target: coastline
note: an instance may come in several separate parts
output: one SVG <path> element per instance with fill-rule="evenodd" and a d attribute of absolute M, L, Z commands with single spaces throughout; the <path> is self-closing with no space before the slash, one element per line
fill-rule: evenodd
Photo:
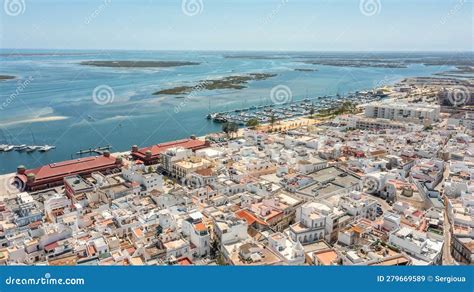
<path fill-rule="evenodd" d="M 0 123 L 0 127 L 10 126 L 23 124 L 27 123 L 31 123 L 48 122 L 65 120 L 69 119 L 69 117 L 63 116 L 49 116 L 47 117 L 41 117 L 28 119 L 24 120 L 8 122 L 4 123 Z"/>

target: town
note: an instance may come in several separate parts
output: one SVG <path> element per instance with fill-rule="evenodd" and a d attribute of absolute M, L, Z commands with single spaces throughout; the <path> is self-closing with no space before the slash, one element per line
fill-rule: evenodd
<path fill-rule="evenodd" d="M 48 164 L 34 169 L 19 164 L 16 173 L 2 176 L 0 195 L 0 265 L 349 265 L 472 265 L 474 246 L 474 95 L 471 88 L 464 88 L 462 105 L 458 104 L 456 84 L 435 84 L 431 81 L 413 78 L 382 89 L 386 98 L 361 104 L 290 119 L 277 119 L 265 124 L 255 123 L 244 128 L 143 147 L 132 145 L 130 151 L 119 153 L 104 151 L 101 155 Z"/>

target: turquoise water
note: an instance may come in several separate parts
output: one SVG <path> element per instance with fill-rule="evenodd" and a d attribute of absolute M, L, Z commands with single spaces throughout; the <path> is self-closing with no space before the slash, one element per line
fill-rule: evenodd
<path fill-rule="evenodd" d="M 18 164 L 24 164 L 29 168 L 48 163 L 72 158 L 74 153 L 82 149 L 112 144 L 112 151 L 128 150 L 132 144 L 145 146 L 169 140 L 219 131 L 222 126 L 205 119 L 210 107 L 211 111 L 216 111 L 266 103 L 270 103 L 270 90 L 277 85 L 289 86 L 294 100 L 302 99 L 306 96 L 316 96 L 340 94 L 369 89 L 381 84 L 389 84 L 410 76 L 427 76 L 453 68 L 449 66 L 426 66 L 419 64 L 411 64 L 406 68 L 399 69 L 385 68 L 359 68 L 311 65 L 300 62 L 310 57 L 300 53 L 279 53 L 277 58 L 223 58 L 230 53 L 218 52 L 169 52 L 147 51 L 26 51 L 2 50 L 0 74 L 18 76 L 16 80 L 0 81 L 0 143 L 21 144 L 54 144 L 57 148 L 47 153 L 0 152 L 0 173 L 13 172 Z M 214 79 L 246 73 L 277 73 L 276 77 L 261 81 L 250 82 L 244 90 L 230 90 L 198 91 L 193 93 L 192 98 L 179 98 L 175 96 L 151 95 L 158 90 L 183 85 L 194 85 L 197 80 Z M 201 65 L 169 68 L 143 68 L 123 69 L 85 66 L 78 63 L 87 60 L 153 60 L 196 61 Z M 102 106 L 93 101 L 93 90 L 105 84 L 113 90 L 113 101 Z M 312 68 L 318 70 L 313 72 L 299 72 L 295 68 Z M 49 117 L 63 118 L 62 120 L 44 121 Z"/>

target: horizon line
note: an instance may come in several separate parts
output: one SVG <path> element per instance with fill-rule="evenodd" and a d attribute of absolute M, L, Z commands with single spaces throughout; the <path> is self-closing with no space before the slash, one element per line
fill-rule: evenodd
<path fill-rule="evenodd" d="M 263 49 L 143 49 L 121 48 L 28 48 L 0 48 L 0 50 L 57 50 L 72 51 L 76 50 L 91 51 L 139 51 L 184 52 L 259 52 L 286 53 L 291 52 L 306 53 L 474 53 L 474 50 L 459 50 L 455 49 L 451 50 L 285 50 Z"/>

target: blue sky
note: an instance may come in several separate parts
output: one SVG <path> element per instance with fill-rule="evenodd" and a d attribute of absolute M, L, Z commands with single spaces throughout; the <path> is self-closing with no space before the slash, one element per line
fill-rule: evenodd
<path fill-rule="evenodd" d="M 290 50 L 313 51 L 473 51 L 473 0 L 337 0 L 333 1 L 303 0 L 155 0 L 81 0 L 2 0 L 0 35 L 1 48 L 108 49 L 175 50 L 268 50 L 283 51 Z M 5 2 L 20 1 L 21 13 L 10 11 Z"/>

